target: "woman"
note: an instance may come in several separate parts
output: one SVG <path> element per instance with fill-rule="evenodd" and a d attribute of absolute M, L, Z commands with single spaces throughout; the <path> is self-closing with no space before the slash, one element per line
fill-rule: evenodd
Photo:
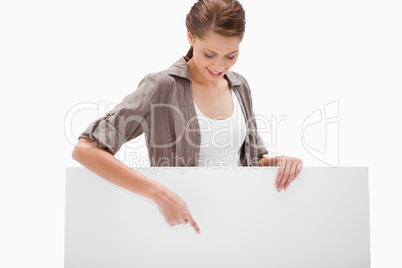
<path fill-rule="evenodd" d="M 234 0 L 199 0 L 191 9 L 186 18 L 187 36 L 191 46 L 186 56 L 181 57 L 168 69 L 146 75 L 141 81 L 136 90 L 124 98 L 116 107 L 101 118 L 95 121 L 79 136 L 79 140 L 73 152 L 73 158 L 100 176 L 119 186 L 153 200 L 169 225 L 189 223 L 200 234 L 200 229 L 191 215 L 186 204 L 178 195 L 159 183 L 131 169 L 118 160 L 114 156 L 123 144 L 145 133 L 148 152 L 152 166 L 198 166 L 205 165 L 210 157 L 216 157 L 220 160 L 229 160 L 235 166 L 280 166 L 275 185 L 279 192 L 282 188 L 286 190 L 289 185 L 298 175 L 302 167 L 301 159 L 284 156 L 269 158 L 262 156 L 268 153 L 258 133 L 252 105 L 250 88 L 245 78 L 239 74 L 230 70 L 239 57 L 239 45 L 245 32 L 245 13 L 240 3 Z M 220 146 L 222 141 L 229 141 L 230 145 Z M 229 132 L 223 132 L 228 124 Z"/>

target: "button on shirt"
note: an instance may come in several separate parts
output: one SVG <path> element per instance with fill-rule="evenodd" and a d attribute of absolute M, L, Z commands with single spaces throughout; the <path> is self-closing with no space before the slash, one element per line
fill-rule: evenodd
<path fill-rule="evenodd" d="M 200 126 L 191 90 L 191 79 L 186 62 L 190 59 L 183 55 L 172 65 L 167 69 L 154 73 L 147 74 L 140 82 L 135 90 L 123 98 L 121 102 L 99 119 L 95 120 L 78 136 L 98 141 L 99 145 L 114 156 L 123 144 L 139 136 L 144 133 L 151 166 L 197 166 L 200 152 L 201 138 Z M 257 126 L 252 106 L 251 92 L 246 79 L 241 75 L 233 71 L 228 71 L 225 75 L 232 93 L 236 95 L 244 117 L 246 126 L 246 137 L 240 149 L 239 164 L 243 166 L 257 166 L 260 158 L 268 152 L 257 130 Z"/>

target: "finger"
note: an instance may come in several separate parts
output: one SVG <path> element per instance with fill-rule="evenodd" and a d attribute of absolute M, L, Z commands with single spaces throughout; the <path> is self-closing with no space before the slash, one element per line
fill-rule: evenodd
<path fill-rule="evenodd" d="M 301 170 L 303 166 L 303 162 L 304 161 L 300 160 L 297 166 L 296 170 L 296 174 L 294 179 L 298 176 L 301 171 Z"/>
<path fill-rule="evenodd" d="M 295 177 L 297 164 L 293 163 L 291 169 L 289 176 L 289 178 L 286 183 L 284 187 L 284 190 L 288 190 L 287 189 L 289 185 L 294 179 Z"/>
<path fill-rule="evenodd" d="M 190 224 L 194 229 L 196 232 L 200 234 L 200 230 L 197 224 L 193 218 L 192 217 L 190 213 L 187 218 Z"/>
<path fill-rule="evenodd" d="M 278 189 L 278 191 L 280 191 L 282 190 L 289 179 L 289 175 L 293 164 L 293 162 L 288 160 L 286 163 L 285 170 L 280 183 Z"/>
<path fill-rule="evenodd" d="M 284 172 L 284 168 L 286 164 L 285 160 L 282 158 L 278 161 L 278 165 L 276 165 L 280 168 L 278 168 L 278 172 L 275 184 L 275 188 L 278 189 L 279 184 L 282 178 Z"/>

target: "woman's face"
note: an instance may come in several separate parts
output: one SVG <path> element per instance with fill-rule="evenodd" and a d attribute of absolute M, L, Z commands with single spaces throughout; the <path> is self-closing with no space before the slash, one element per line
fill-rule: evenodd
<path fill-rule="evenodd" d="M 202 80 L 206 83 L 215 83 L 222 78 L 225 73 L 236 63 L 239 53 L 239 45 L 241 41 L 239 37 L 225 37 L 214 32 L 210 31 L 205 35 L 203 39 L 194 38 L 188 30 L 188 39 L 193 48 L 193 56 L 192 60 L 194 65 L 198 70 L 197 79 Z"/>

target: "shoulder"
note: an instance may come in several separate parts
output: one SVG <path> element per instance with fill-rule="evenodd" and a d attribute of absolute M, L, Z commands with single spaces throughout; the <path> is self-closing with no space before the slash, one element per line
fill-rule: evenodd
<path fill-rule="evenodd" d="M 175 75 L 171 75 L 170 69 L 166 69 L 157 72 L 149 73 L 143 78 L 146 78 L 151 79 L 155 85 L 156 86 L 159 88 L 168 88 L 172 86 L 179 81 L 173 76 Z"/>
<path fill-rule="evenodd" d="M 163 89 L 167 88 L 171 88 L 173 85 L 173 84 L 177 82 L 175 78 L 169 74 L 170 70 L 169 72 L 170 69 L 164 69 L 166 70 L 162 70 L 154 74 L 157 76 L 157 83 L 159 88 Z"/>
<path fill-rule="evenodd" d="M 249 84 L 246 78 L 241 74 L 237 72 L 233 71 L 228 71 L 227 75 L 228 75 L 229 78 L 234 84 L 238 85 L 239 90 L 249 95 L 251 92 Z"/>
<path fill-rule="evenodd" d="M 144 91 L 145 94 L 149 96 L 150 99 L 152 99 L 156 96 L 159 96 L 162 92 L 166 92 L 168 91 L 163 89 L 171 88 L 175 82 L 175 79 L 170 76 L 167 71 L 168 70 L 161 70 L 163 71 L 149 73 L 147 74 L 143 77 L 138 85 L 137 90 Z"/>
<path fill-rule="evenodd" d="M 245 77 L 238 72 L 231 70 L 230 71 L 229 69 L 228 74 L 231 74 L 231 76 L 234 76 L 242 82 L 245 82 L 246 81 Z"/>

